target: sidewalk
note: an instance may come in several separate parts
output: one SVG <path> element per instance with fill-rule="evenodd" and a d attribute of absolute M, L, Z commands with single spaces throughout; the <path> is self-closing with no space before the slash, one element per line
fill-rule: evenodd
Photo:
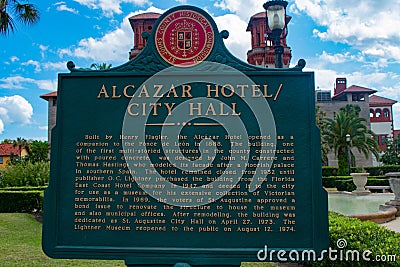
<path fill-rule="evenodd" d="M 393 231 L 400 233 L 400 217 L 396 217 L 396 219 L 386 223 L 380 224 L 378 225 L 384 226 Z"/>

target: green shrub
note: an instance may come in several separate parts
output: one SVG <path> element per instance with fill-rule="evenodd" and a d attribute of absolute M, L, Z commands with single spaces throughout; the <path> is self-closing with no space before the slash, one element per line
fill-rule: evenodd
<path fill-rule="evenodd" d="M 50 172 L 50 162 L 40 162 L 32 163 L 28 161 L 23 161 L 16 164 L 7 165 L 5 169 L 2 172 L 2 178 L 0 181 L 0 187 L 30 186 L 43 186 L 48 184 Z"/>
<path fill-rule="evenodd" d="M 379 179 L 380 178 L 375 178 L 369 177 L 368 180 L 367 185 L 370 186 L 387 186 L 391 185 L 389 184 L 389 180 L 387 178 L 383 178 Z"/>
<path fill-rule="evenodd" d="M 1 191 L 43 191 L 48 187 L 46 186 L 38 186 L 34 187 L 30 186 L 24 186 L 20 187 L 9 187 L 1 188 Z"/>
<path fill-rule="evenodd" d="M 373 167 L 364 167 L 365 171 L 369 173 L 370 173 L 371 176 L 382 176 L 390 172 L 400 172 L 400 165 L 383 165 L 385 166 Z"/>
<path fill-rule="evenodd" d="M 337 187 L 337 183 L 341 181 L 346 180 L 352 179 L 351 176 L 332 176 L 328 177 L 323 177 L 322 179 L 322 183 L 325 188 L 333 188 Z"/>
<path fill-rule="evenodd" d="M 323 177 L 336 176 L 337 174 L 338 169 L 337 167 L 329 166 L 323 166 L 322 169 L 322 175 Z"/>
<path fill-rule="evenodd" d="M 331 177 L 323 177 L 322 179 L 322 183 L 325 188 L 337 188 L 338 191 L 346 191 L 350 192 L 356 189 L 356 187 L 353 182 L 351 176 L 333 176 Z M 387 177 L 377 176 L 374 177 L 368 177 L 368 180 L 367 185 L 372 186 L 387 186 L 389 185 L 389 181 Z"/>
<path fill-rule="evenodd" d="M 43 205 L 43 191 L 0 191 L 0 212 L 29 212 L 35 210 L 41 210 Z"/>
<path fill-rule="evenodd" d="M 333 212 L 329 212 L 329 245 L 331 249 L 343 251 L 343 259 L 345 259 L 346 251 L 357 250 L 360 254 L 360 261 L 342 260 L 330 261 L 327 259 L 321 262 L 307 263 L 306 266 L 319 266 L 317 267 L 330 266 L 340 267 L 367 266 L 371 267 L 380 266 L 400 266 L 400 233 L 396 233 L 374 223 L 369 221 L 363 222 L 357 219 L 349 218 Z M 397 261 L 393 262 L 388 261 L 384 262 L 364 261 L 362 258 L 362 252 L 368 250 L 372 252 L 372 254 L 367 256 L 372 260 L 378 255 L 382 255 L 386 256 L 391 255 L 397 255 Z M 337 247 L 338 240 L 346 241 L 347 245 L 340 249 Z M 339 252 L 337 254 L 339 259 Z"/>
<path fill-rule="evenodd" d="M 355 190 L 356 188 L 356 186 L 354 184 L 352 179 L 343 179 L 341 180 L 336 180 L 335 185 L 338 191 L 346 191 L 351 192 Z"/>
<path fill-rule="evenodd" d="M 336 176 L 338 175 L 338 167 L 330 166 L 323 166 L 322 169 L 322 175 L 323 177 Z M 360 167 L 351 167 L 350 173 L 351 172 L 361 172 L 362 168 Z"/>

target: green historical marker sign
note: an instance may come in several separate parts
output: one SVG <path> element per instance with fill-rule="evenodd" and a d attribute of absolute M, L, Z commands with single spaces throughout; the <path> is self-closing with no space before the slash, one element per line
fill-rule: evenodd
<path fill-rule="evenodd" d="M 50 184 L 45 193 L 43 233 L 43 250 L 52 258 L 71 258 L 124 259 L 129 266 L 172 266 L 179 263 L 195 266 L 239 266 L 242 261 L 280 260 L 285 258 L 289 260 L 318 258 L 319 252 L 328 247 L 327 196 L 321 185 L 321 166 L 319 132 L 315 124 L 313 73 L 301 71 L 305 64 L 302 60 L 295 68 L 284 70 L 259 68 L 242 62 L 234 57 L 226 50 L 222 39 L 228 35 L 226 31 L 219 33 L 214 22 L 208 14 L 196 7 L 182 6 L 170 10 L 160 17 L 147 41 L 147 46 L 134 60 L 113 69 L 101 71 L 79 70 L 69 63 L 70 74 L 59 74 L 57 124 L 52 134 L 52 159 Z"/>

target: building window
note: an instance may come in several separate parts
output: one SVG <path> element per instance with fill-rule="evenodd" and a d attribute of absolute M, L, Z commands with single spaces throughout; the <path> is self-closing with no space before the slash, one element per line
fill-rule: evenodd
<path fill-rule="evenodd" d="M 0 156 L 0 164 L 3 164 L 3 158 L 4 157 Z"/>
<path fill-rule="evenodd" d="M 256 46 L 260 46 L 260 34 L 258 31 L 256 34 Z"/>
<path fill-rule="evenodd" d="M 352 101 L 365 101 L 365 95 L 363 94 L 357 94 L 353 93 L 352 96 Z"/>
<path fill-rule="evenodd" d="M 390 113 L 388 109 L 384 109 L 383 111 L 383 115 L 385 118 L 389 118 L 390 117 Z"/>
<path fill-rule="evenodd" d="M 319 90 L 317 91 L 316 92 L 317 102 L 330 102 L 331 100 L 331 91 L 329 90 L 324 91 L 320 90 Z"/>
<path fill-rule="evenodd" d="M 375 140 L 379 146 L 386 146 L 387 144 L 388 139 L 388 135 L 382 134 L 384 135 L 377 135 L 375 136 Z"/>
<path fill-rule="evenodd" d="M 386 145 L 387 143 L 387 136 L 386 135 L 382 135 L 381 138 L 381 145 Z"/>
<path fill-rule="evenodd" d="M 382 114 L 381 109 L 376 109 L 375 114 L 375 115 L 377 118 L 381 117 Z"/>
<path fill-rule="evenodd" d="M 375 116 L 374 111 L 373 109 L 370 109 L 370 118 L 373 118 Z"/>

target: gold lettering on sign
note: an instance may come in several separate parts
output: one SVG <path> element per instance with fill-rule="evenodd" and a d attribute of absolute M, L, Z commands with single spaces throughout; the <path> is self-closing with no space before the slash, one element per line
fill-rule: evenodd
<path fill-rule="evenodd" d="M 242 233 L 295 232 L 297 227 L 296 214 L 296 204 L 295 153 L 296 141 L 294 136 L 277 135 L 277 140 L 273 141 L 270 136 L 250 136 L 246 139 L 241 135 L 208 135 L 196 134 L 190 137 L 183 134 L 178 135 L 178 142 L 171 142 L 169 136 L 146 134 L 144 141 L 139 141 L 137 135 L 118 135 L 116 140 L 113 134 L 86 133 L 76 143 L 73 211 L 74 209 L 73 229 L 77 231 L 120 231 L 163 232 L 235 232 Z M 200 155 L 198 149 L 190 147 L 206 138 L 213 139 L 213 143 L 217 144 L 216 155 L 220 162 L 210 165 L 219 168 L 214 174 L 210 171 L 203 171 L 196 174 L 184 170 L 179 174 L 166 156 L 161 155 L 160 144 L 170 153 L 178 151 L 195 160 L 208 155 L 207 149 Z M 218 190 L 230 189 L 222 199 L 216 200 L 212 199 L 210 192 L 204 191 L 203 196 L 209 198 L 210 205 L 195 207 L 178 207 L 167 205 L 161 205 L 139 187 L 143 186 L 151 187 L 152 194 L 161 196 L 165 191 L 175 204 L 191 204 L 193 200 L 190 190 L 178 195 L 174 190 L 175 183 L 185 188 L 195 188 L 202 185 L 209 189 L 214 189 L 210 183 L 219 180 Z M 247 162 L 247 169 L 238 174 L 236 170 L 226 171 L 233 165 L 223 160 L 233 160 L 237 158 L 245 160 L 252 159 L 259 163 Z M 193 103 L 192 114 L 218 114 L 216 106 L 201 106 Z M 262 173 L 266 177 L 254 177 L 253 169 L 260 166 L 270 168 Z M 218 87 L 218 95 L 230 96 L 232 86 Z M 254 178 L 263 183 L 252 193 L 247 191 Z M 150 176 L 158 172 L 164 177 L 154 184 L 149 184 Z M 249 149 L 242 149 L 244 142 L 250 147 L 263 145 L 266 149 L 255 149 L 252 155 Z M 120 161 L 125 158 L 134 159 L 136 164 L 129 169 L 125 162 Z M 138 176 L 135 168 L 144 168 L 147 176 Z M 232 145 L 224 152 L 221 144 L 228 140 Z M 149 156 L 157 156 L 158 162 L 148 165 Z M 119 95 L 101 90 L 101 97 Z M 237 175 L 241 176 L 238 184 L 232 185 L 223 183 L 231 183 Z M 172 185 L 156 184 L 160 180 L 168 180 Z M 185 96 L 191 96 L 188 86 L 184 92 Z M 167 110 L 172 113 L 173 104 L 169 104 Z M 145 98 L 149 91 L 142 91 L 141 96 Z M 173 97 L 177 91 L 172 90 L 170 96 Z M 240 85 L 240 90 L 247 87 Z M 224 154 L 229 151 L 230 157 Z M 266 161 L 274 162 L 269 165 Z M 125 147 L 120 147 L 123 142 Z"/>

